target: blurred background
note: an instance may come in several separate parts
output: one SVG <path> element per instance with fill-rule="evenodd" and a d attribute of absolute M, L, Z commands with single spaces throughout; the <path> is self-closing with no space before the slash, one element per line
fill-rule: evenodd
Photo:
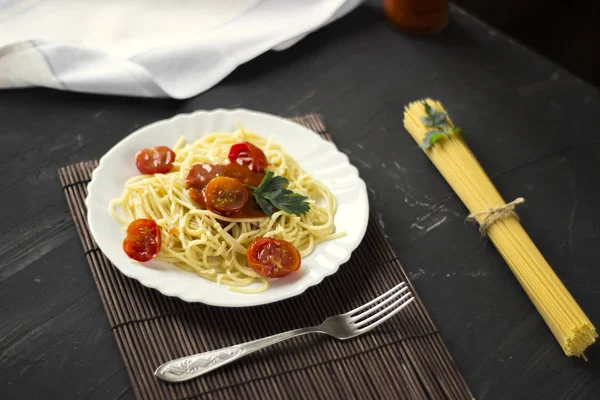
<path fill-rule="evenodd" d="M 504 0 L 500 1 L 480 0 L 454 0 L 453 2 L 494 26 L 512 36 L 527 46 L 555 62 L 598 87 L 600 86 L 600 0 Z"/>

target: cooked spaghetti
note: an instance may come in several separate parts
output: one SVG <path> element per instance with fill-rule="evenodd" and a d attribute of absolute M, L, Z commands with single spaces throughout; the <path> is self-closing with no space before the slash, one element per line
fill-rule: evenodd
<path fill-rule="evenodd" d="M 176 154 L 172 169 L 169 173 L 137 176 L 126 181 L 123 196 L 110 202 L 110 213 L 125 227 L 134 220 L 144 218 L 155 220 L 161 231 L 161 248 L 155 259 L 173 264 L 182 269 L 196 273 L 202 277 L 229 286 L 232 291 L 255 294 L 268 288 L 268 279 L 256 273 L 246 262 L 246 253 L 249 246 L 256 237 L 283 239 L 294 245 L 303 257 L 311 254 L 318 243 L 344 235 L 335 233 L 334 218 L 336 211 L 336 199 L 324 184 L 314 179 L 300 168 L 296 161 L 278 144 L 254 134 L 244 131 L 241 127 L 235 133 L 212 133 L 186 145 L 184 138 L 180 138 L 173 148 Z M 278 210 L 271 217 L 232 218 L 198 207 L 191 198 L 186 188 L 186 175 L 195 164 L 226 164 L 230 147 L 241 141 L 248 141 L 262 149 L 268 161 L 268 170 L 289 180 L 287 189 L 307 197 L 311 208 L 306 214 L 294 215 Z"/>

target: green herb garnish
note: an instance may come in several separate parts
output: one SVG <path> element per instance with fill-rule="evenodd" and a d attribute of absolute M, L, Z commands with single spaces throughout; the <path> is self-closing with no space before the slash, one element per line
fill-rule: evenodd
<path fill-rule="evenodd" d="M 429 148 L 442 137 L 462 133 L 462 129 L 450 125 L 447 117 L 447 113 L 438 110 L 434 107 L 430 107 L 428 103 L 424 102 L 424 105 L 426 116 L 420 118 L 425 126 L 434 128 L 426 133 L 420 146 L 425 149 Z"/>
<path fill-rule="evenodd" d="M 289 183 L 288 179 L 281 176 L 274 176 L 273 172 L 268 171 L 258 187 L 249 186 L 254 192 L 254 196 L 259 206 L 267 215 L 272 216 L 275 208 L 283 211 L 289 214 L 301 215 L 307 213 L 310 209 L 310 204 L 305 201 L 309 198 L 296 193 L 285 188 Z"/>

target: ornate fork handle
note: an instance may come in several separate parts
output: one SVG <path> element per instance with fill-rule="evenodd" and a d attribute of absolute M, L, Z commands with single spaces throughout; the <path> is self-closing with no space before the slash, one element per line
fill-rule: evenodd
<path fill-rule="evenodd" d="M 264 338 L 228 347 L 184 357 L 167 362 L 158 367 L 154 374 L 159 378 L 171 382 L 182 382 L 197 377 L 220 367 L 249 354 L 274 344 L 293 337 L 309 333 L 326 333 L 319 326 L 315 327 L 302 328 L 285 332 Z"/>

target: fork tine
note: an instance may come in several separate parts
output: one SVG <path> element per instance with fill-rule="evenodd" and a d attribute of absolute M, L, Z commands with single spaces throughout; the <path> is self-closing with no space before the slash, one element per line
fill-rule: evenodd
<path fill-rule="evenodd" d="M 374 305 L 370 308 L 362 312 L 358 315 L 351 316 L 353 321 L 357 321 L 369 315 L 374 313 L 378 310 L 383 307 L 384 309 L 388 307 L 388 304 L 401 295 L 407 292 L 409 289 L 406 285 L 391 295 L 386 299 Z"/>
<path fill-rule="evenodd" d="M 373 316 L 366 320 L 361 322 L 360 325 L 361 326 L 371 320 L 380 315 L 385 311 L 403 301 L 404 303 L 390 312 L 390 313 L 378 320 L 372 324 L 364 327 L 358 327 L 357 332 L 363 333 L 374 328 L 393 316 L 412 302 L 416 298 L 412 297 L 405 301 L 406 296 L 412 295 L 410 292 L 396 301 L 390 306 Z"/>
<path fill-rule="evenodd" d="M 397 289 L 406 285 L 405 282 L 401 282 L 401 283 L 397 285 L 383 294 L 379 296 L 371 301 L 348 312 L 344 315 L 351 316 L 353 314 L 365 309 L 366 308 L 379 301 L 384 298 L 391 293 L 397 290 Z"/>

